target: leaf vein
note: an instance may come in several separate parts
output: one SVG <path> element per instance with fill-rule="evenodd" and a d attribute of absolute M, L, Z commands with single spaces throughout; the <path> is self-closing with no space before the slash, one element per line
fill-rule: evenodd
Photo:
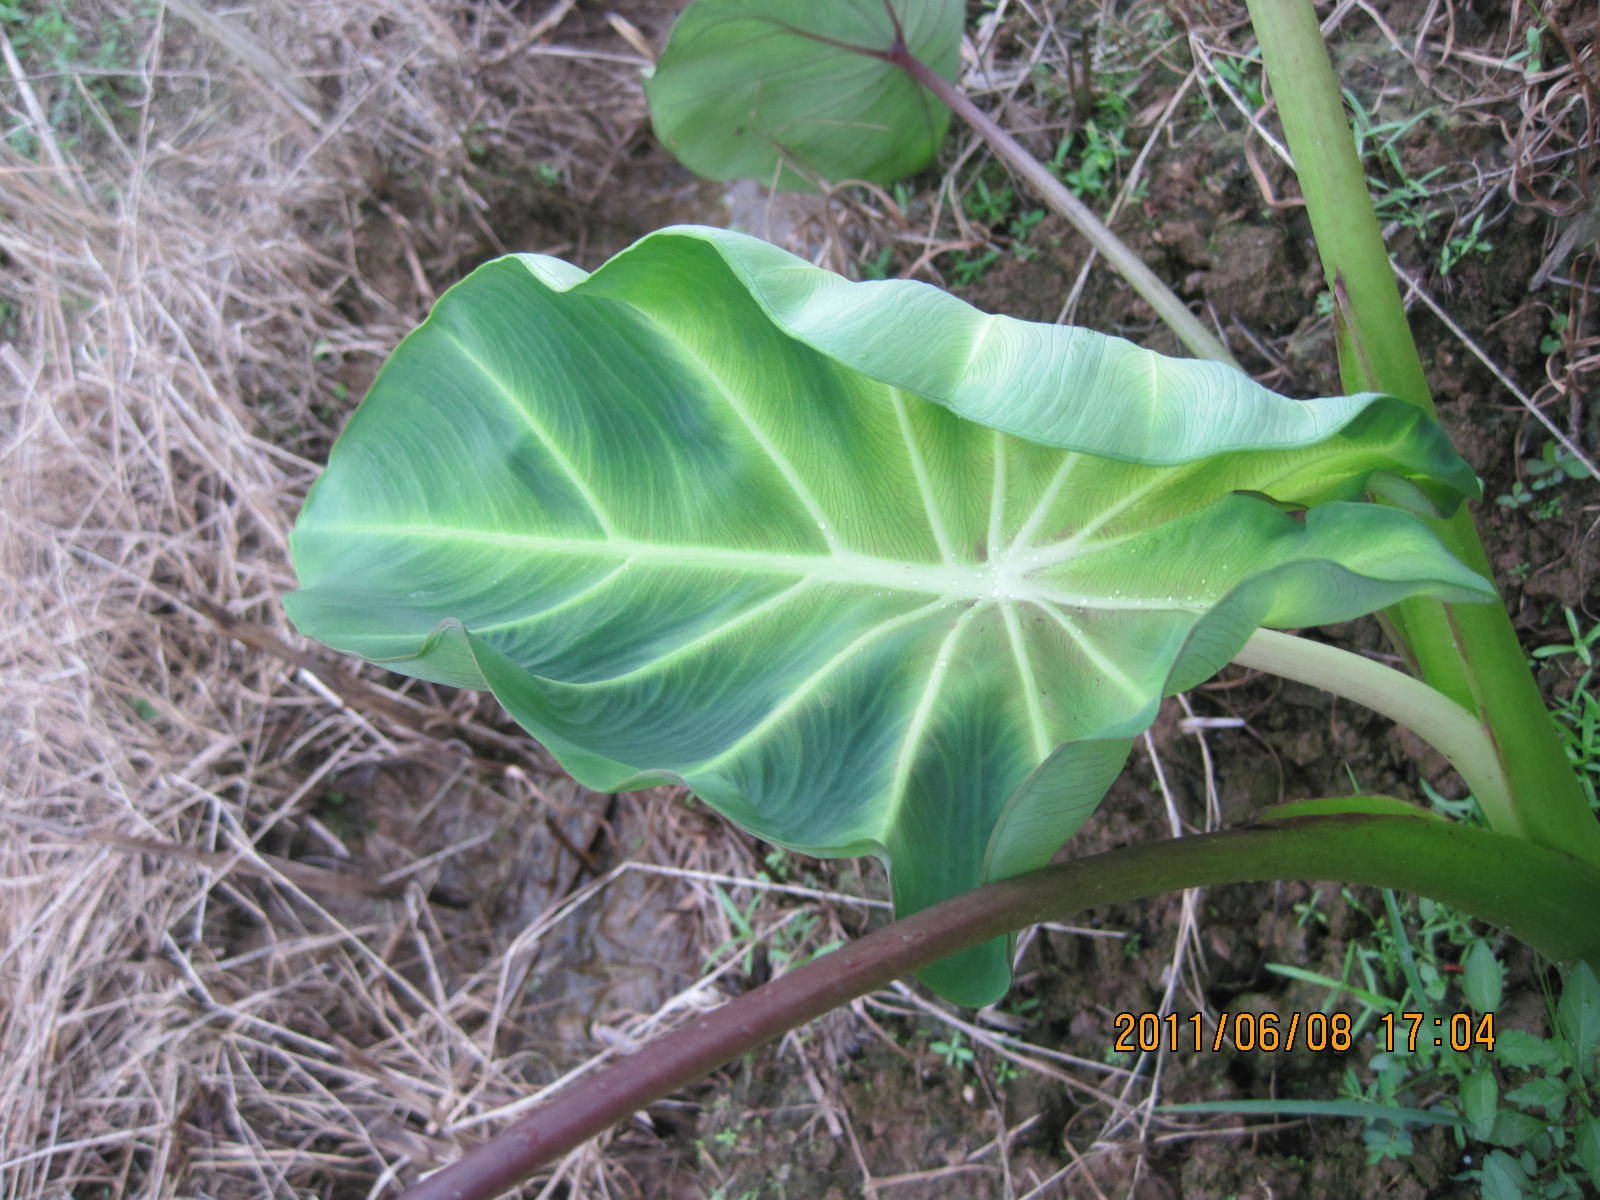
<path fill-rule="evenodd" d="M 813 694 L 820 683 L 832 675 L 859 652 L 893 630 L 921 619 L 949 605 L 949 599 L 941 599 L 895 618 L 880 623 L 847 644 L 784 696 L 783 700 L 731 744 L 714 756 L 696 765 L 696 771 L 710 770 L 734 757 L 762 738 Z"/>
<path fill-rule="evenodd" d="M 882 828 L 886 836 L 895 825 L 904 802 L 911 771 L 957 643 L 967 624 L 987 605 L 980 603 L 969 608 L 954 624 L 939 648 L 906 732 L 888 791 L 888 808 Z"/>
<path fill-rule="evenodd" d="M 916 441 L 901 389 L 891 388 L 890 393 L 894 406 L 899 427 L 931 532 L 943 560 L 947 563 L 955 562 L 954 548 L 936 501 L 932 479 Z"/>
<path fill-rule="evenodd" d="M 1014 605 L 1008 601 L 1000 605 L 1018 671 L 1023 701 L 1027 711 L 1035 752 L 1042 762 L 1051 750 L 1046 720 L 1041 703 L 1039 689 L 1023 637 L 1023 633 Z"/>
<path fill-rule="evenodd" d="M 1150 698 L 1123 671 L 1112 659 L 1108 657 L 1076 623 L 1051 603 L 1041 600 L 1036 602 L 1067 634 L 1089 660 L 1097 668 L 1131 699 L 1142 705 Z"/>
<path fill-rule="evenodd" d="M 662 330 L 663 334 L 700 368 L 705 379 L 715 387 L 729 408 L 744 425 L 760 449 L 767 455 L 784 479 L 797 499 L 816 523 L 821 534 L 831 551 L 837 553 L 839 549 L 836 527 L 800 473 L 737 398 L 711 364 L 668 330 Z"/>
<path fill-rule="evenodd" d="M 744 610 L 716 626 L 674 647 L 666 653 L 629 671 L 597 681 L 609 683 L 641 677 L 659 669 L 667 668 L 686 659 L 696 650 L 785 604 L 798 593 L 802 592 L 812 585 L 814 580 L 807 577 Z"/>
<path fill-rule="evenodd" d="M 475 368 L 500 394 L 502 398 L 521 418 L 586 502 L 598 524 L 607 537 L 615 536 L 615 528 L 606 510 L 576 465 L 560 448 L 548 430 L 536 419 L 534 414 L 495 371 L 454 334 L 447 330 L 442 333 L 457 349 L 463 358 Z"/>

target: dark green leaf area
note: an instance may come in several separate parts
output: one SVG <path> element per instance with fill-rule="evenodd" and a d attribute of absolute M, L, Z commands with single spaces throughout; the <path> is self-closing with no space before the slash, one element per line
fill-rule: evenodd
<path fill-rule="evenodd" d="M 1338 466 L 1415 472 L 1415 445 L 1382 420 L 1365 442 L 1350 433 L 1365 401 L 1323 416 L 1325 440 L 1308 440 L 1291 401 L 1225 380 L 1226 403 L 1205 398 L 1208 376 L 1170 359 L 1107 390 L 1098 363 L 1148 354 L 1124 343 L 1084 355 L 1064 354 L 1010 393 L 1018 409 L 1038 408 L 1046 387 L 1060 408 L 1135 407 L 1159 424 L 1176 403 L 1260 408 L 1266 444 L 1227 455 L 1192 452 L 1175 433 L 1161 443 L 1178 465 L 1152 465 L 1042 444 L 983 424 L 874 371 L 902 354 L 904 291 L 840 292 L 834 277 L 784 255 L 783 304 L 751 284 L 753 261 L 769 285 L 778 269 L 770 248 L 718 230 L 657 233 L 591 275 L 537 255 L 496 260 L 453 289 L 389 360 L 312 490 L 291 542 L 302 589 L 285 601 L 301 630 L 335 647 L 430 680 L 486 688 L 585 785 L 604 791 L 678 780 L 761 838 L 815 854 L 880 854 L 889 864 L 897 908 L 913 911 L 983 882 L 1043 865 L 1093 810 L 1164 695 L 1214 673 L 1261 624 L 1291 627 L 1348 619 L 1417 592 L 1474 600 L 1487 586 L 1448 556 L 1419 520 L 1394 508 L 1336 501 L 1293 516 L 1261 497 L 1304 488 L 1336 493 Z M 926 310 L 915 336 L 942 355 L 955 343 L 979 372 L 1012 322 L 958 306 Z M 1005 946 L 990 945 L 928 975 L 951 997 L 979 1004 L 1007 986 Z M 958 396 L 975 386 L 945 371 Z"/>
<path fill-rule="evenodd" d="M 1558 1007 L 1558 1025 L 1572 1046 L 1578 1063 L 1585 1063 L 1600 1043 L 1600 985 L 1592 969 L 1585 963 L 1578 963 L 1568 973 Z"/>

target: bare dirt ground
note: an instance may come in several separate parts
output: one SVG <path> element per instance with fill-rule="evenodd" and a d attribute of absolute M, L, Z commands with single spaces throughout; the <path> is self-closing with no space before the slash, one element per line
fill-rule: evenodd
<path fill-rule="evenodd" d="M 673 4 L 330 2 L 1 4 L 0 481 L 4 599 L 0 869 L 0 1196 L 377 1196 L 473 1143 L 560 1082 L 883 916 L 877 866 L 777 857 L 679 794 L 582 794 L 487 701 L 346 663 L 293 633 L 278 600 L 293 584 L 285 541 L 302 496 L 385 355 L 447 286 L 490 254 L 537 249 L 592 267 L 651 227 L 731 218 L 723 188 L 694 180 L 652 141 L 638 78 L 677 11 Z M 1325 998 L 1265 969 L 1281 961 L 1335 974 L 1381 902 L 1328 887 L 1227 888 L 1104 912 L 1024 938 L 1016 991 L 999 1012 L 955 1012 L 909 984 L 867 999 L 640 1117 L 544 1174 L 527 1195 L 696 1198 L 1389 1195 L 1464 1195 L 1462 1148 L 1434 1130 L 1407 1156 L 1369 1165 L 1357 1123 L 1179 1117 L 1155 1111 L 1165 1100 L 1335 1096 L 1363 1056 L 1117 1055 L 1110 1050 L 1117 1010 L 1315 1009 Z M 1557 433 L 1592 458 L 1600 441 L 1595 227 L 1596 13 L 1582 0 L 1544 4 L 1565 43 L 1501 0 L 1377 0 L 1320 9 L 1363 121 L 1375 183 L 1445 422 L 1487 483 L 1479 519 L 1528 646 L 1566 638 L 1563 607 L 1591 625 L 1598 503 L 1592 481 L 1518 494 Z M 1216 325 L 1253 373 L 1293 396 L 1335 391 L 1331 323 L 1291 174 L 1275 158 L 1241 5 L 1063 2 L 975 7 L 966 85 L 1048 160 L 1061 145 L 1094 206 Z M 941 281 L 994 312 L 1079 321 L 1165 347 L 1147 311 L 958 132 L 938 169 L 888 194 L 856 188 L 792 209 L 740 191 L 733 212 L 837 270 Z M 1170 706 L 1077 851 L 1240 821 L 1276 798 L 1368 788 L 1415 795 L 1420 776 L 1453 796 L 1449 773 L 1374 717 L 1236 670 Z M 1546 969 L 1510 948 L 1513 989 L 1535 998 Z M 1572 679 L 1553 663 L 1544 681 L 1559 696 Z M 1365 624 L 1337 636 L 1376 648 Z"/>

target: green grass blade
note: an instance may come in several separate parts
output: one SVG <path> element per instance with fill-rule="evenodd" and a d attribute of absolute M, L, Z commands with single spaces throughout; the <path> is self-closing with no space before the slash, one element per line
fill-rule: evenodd
<path fill-rule="evenodd" d="M 1304 1116 L 1355 1119 L 1366 1121 L 1385 1121 L 1396 1124 L 1444 1125 L 1465 1128 L 1469 1123 L 1461 1116 L 1440 1110 L 1429 1110 L 1359 1101 L 1323 1100 L 1237 1100 L 1166 1104 L 1158 1106 L 1157 1111 L 1165 1113 L 1211 1113 L 1295 1117 Z"/>

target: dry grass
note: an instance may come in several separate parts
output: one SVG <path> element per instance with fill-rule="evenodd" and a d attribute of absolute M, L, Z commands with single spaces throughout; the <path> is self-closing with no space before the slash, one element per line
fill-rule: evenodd
<path fill-rule="evenodd" d="M 554 1084 L 717 1000 L 764 940 L 800 953 L 860 926 L 860 906 L 823 883 L 760 883 L 753 847 L 673 796 L 583 797 L 480 700 L 351 670 L 292 634 L 277 599 L 292 586 L 286 533 L 329 442 L 386 353 L 466 264 L 503 248 L 593 254 L 585 214 L 603 198 L 642 130 L 637 37 L 560 0 L 534 11 L 389 0 L 293 5 L 257 0 L 213 16 L 196 0 L 74 0 L 70 23 L 16 22 L 0 38 L 0 486 L 4 775 L 0 789 L 0 1197 L 373 1195 L 480 1136 Z M 985 1084 L 997 1131 L 956 1165 L 931 1163 L 925 1178 L 875 1178 L 838 1082 L 839 1045 L 878 1036 L 880 1016 L 935 1023 L 1081 1098 L 1102 1101 L 1101 1149 L 1148 1135 L 1157 1092 L 1118 1068 L 1072 1060 L 898 989 L 771 1053 L 815 1104 L 811 1121 L 850 1149 L 867 1194 L 980 1169 L 1003 1180 L 1005 1195 L 1043 1195 L 1084 1167 L 1067 1160 L 1055 1182 L 1011 1161 L 1012 1127 Z M 959 216 L 958 164 L 914 216 L 882 192 L 809 210 L 812 251 L 844 267 L 894 239 L 924 268 L 936 253 L 986 244 Z M 641 1195 L 625 1163 L 591 1146 L 545 1177 L 535 1194 Z M 1015 62 L 974 53 L 1004 99 L 1048 55 L 1068 55 L 1046 13 Z M 1590 93 L 1554 86 L 1512 99 L 1530 114 L 1558 110 L 1565 146 L 1592 124 Z M 1190 902 L 1171 959 L 1167 1000 L 1202 1005 Z M 1595 370 L 1594 339 L 1579 318 L 1554 392 L 1565 398 Z M 1216 807 L 1164 794 L 1173 825 L 1210 825 Z M 1534 120 L 1524 161 L 1548 171 L 1552 150 Z M 632 22 L 657 38 L 662 14 L 642 4 Z M 1151 111 L 1150 145 L 1164 135 L 1172 105 Z"/>
<path fill-rule="evenodd" d="M 576 190 L 595 186 L 642 114 L 625 65 L 579 58 L 543 70 L 506 62 L 530 28 L 491 5 L 470 26 L 438 7 L 383 3 L 257 7 L 213 19 L 196 6 L 75 5 L 71 21 L 9 25 L 5 49 L 3 301 L 4 726 L 8 731 L 0 848 L 0 1192 L 6 1196 L 367 1194 L 396 1172 L 450 1151 L 454 1129 L 523 1095 L 539 1072 L 528 1047 L 507 1051 L 535 1023 L 521 987 L 536 942 L 464 938 L 440 928 L 427 896 L 489 839 L 541 866 L 521 902 L 534 911 L 574 877 L 548 868 L 553 841 L 529 811 L 555 815 L 559 791 L 472 703 L 350 678 L 292 638 L 276 600 L 291 584 L 285 536 L 333 422 L 464 254 L 483 253 L 490 198 L 472 160 L 543 163 Z M 328 793 L 365 787 L 400 766 L 404 775 L 368 807 L 375 823 L 405 811 L 414 828 L 334 831 L 315 814 Z M 372 261 L 357 244 L 387 215 L 395 262 Z M 384 197 L 453 196 L 412 219 Z M 578 111 L 559 90 L 596 84 L 597 101 Z M 685 835 L 680 855 L 693 861 L 706 839 Z M 675 810 L 657 837 L 698 818 Z M 626 805 L 614 825 L 644 825 Z"/>

